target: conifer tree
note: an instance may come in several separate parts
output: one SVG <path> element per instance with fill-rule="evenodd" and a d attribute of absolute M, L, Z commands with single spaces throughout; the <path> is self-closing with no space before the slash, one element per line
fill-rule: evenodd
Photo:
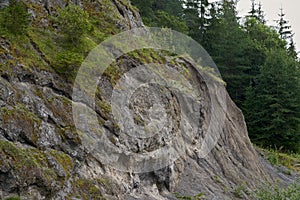
<path fill-rule="evenodd" d="M 256 5 L 255 0 L 251 0 L 251 9 L 248 13 L 249 15 L 247 16 L 255 18 L 258 16 L 256 16 L 257 12 L 256 7 L 255 9 Z"/>
<path fill-rule="evenodd" d="M 260 22 L 264 24 L 265 24 L 265 18 L 264 13 L 262 9 L 262 5 L 260 1 L 258 4 L 257 4 L 255 0 L 251 0 L 251 10 L 247 13 L 250 14 L 245 17 L 250 17 L 254 18 Z"/>
<path fill-rule="evenodd" d="M 132 0 L 131 2 L 138 8 L 145 24 L 146 25 L 152 27 L 166 27 L 183 33 L 188 34 L 188 28 L 184 19 L 184 13 L 182 4 L 182 0 Z"/>
<path fill-rule="evenodd" d="M 194 39 L 199 42 L 201 42 L 201 38 L 200 23 L 199 10 L 200 12 L 200 5 L 199 0 L 188 0 L 184 3 L 185 5 L 184 14 L 184 18 L 187 25 L 189 29 L 189 36 L 190 36 Z"/>
<path fill-rule="evenodd" d="M 300 139 L 300 131 L 299 127 L 300 117 L 300 97 L 299 70 L 294 59 L 287 55 L 287 52 L 283 49 L 270 50 L 267 56 L 265 63 L 260 69 L 260 75 L 257 77 L 256 84 L 250 87 L 247 92 L 247 98 L 245 102 L 245 113 L 248 125 L 249 134 L 253 142 L 265 146 L 279 147 L 283 146 L 287 150 L 299 151 Z"/>
<path fill-rule="evenodd" d="M 208 0 L 200 0 L 200 42 L 203 42 L 205 39 L 206 32 L 208 20 L 208 15 L 207 11 L 208 13 L 208 8 L 209 4 Z"/>
<path fill-rule="evenodd" d="M 293 35 L 292 31 L 291 30 L 291 26 L 287 23 L 290 23 L 286 20 L 285 19 L 285 15 L 283 9 L 283 8 L 280 9 L 280 13 L 278 14 L 279 18 L 280 19 L 275 21 L 278 23 L 278 26 L 277 26 L 279 34 L 281 38 L 282 39 L 286 40 L 291 38 Z"/>
<path fill-rule="evenodd" d="M 245 71 L 249 68 L 245 64 L 243 57 L 244 56 L 247 45 L 246 39 L 247 37 L 245 33 L 241 28 L 238 19 L 236 9 L 236 5 L 234 1 L 228 0 L 224 0 L 220 5 L 216 4 L 217 14 L 212 21 L 211 20 L 207 29 L 207 42 L 205 43 L 205 47 L 213 58 L 220 70 L 223 77 L 227 84 L 227 88 L 230 95 L 237 104 L 240 106 L 244 98 L 245 86 L 249 81 L 246 76 Z M 215 12 L 214 9 L 210 11 Z"/>
<path fill-rule="evenodd" d="M 209 9 L 208 11 L 209 4 L 208 0 L 186 0 L 184 3 L 184 14 L 185 20 L 189 28 L 189 35 L 194 39 L 200 43 L 203 44 L 205 39 L 208 21 L 208 17 Z"/>
<path fill-rule="evenodd" d="M 288 53 L 292 58 L 297 59 L 297 54 L 295 44 L 293 38 L 294 34 L 288 21 L 286 20 L 285 19 L 285 15 L 282 7 L 280 10 L 280 13 L 277 15 L 281 18 L 278 20 L 277 21 L 278 25 L 277 26 L 278 32 L 280 36 L 280 38 L 286 43 L 281 46 L 285 48 L 286 48 Z"/>
<path fill-rule="evenodd" d="M 289 45 L 288 43 L 288 48 L 287 50 L 289 55 L 296 60 L 298 59 L 298 54 L 296 50 L 296 44 L 295 44 L 292 36 L 290 39 Z"/>
<path fill-rule="evenodd" d="M 258 15 L 258 19 L 261 23 L 265 24 L 266 23 L 264 11 L 262 9 L 262 4 L 263 3 L 259 2 L 257 13 Z"/>

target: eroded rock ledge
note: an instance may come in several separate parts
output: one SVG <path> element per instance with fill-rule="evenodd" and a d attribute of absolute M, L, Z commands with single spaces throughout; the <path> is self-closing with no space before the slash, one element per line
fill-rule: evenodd
<path fill-rule="evenodd" d="M 179 71 L 183 69 L 189 75 L 186 80 L 193 84 L 195 90 L 199 95 L 200 108 L 199 113 L 199 131 L 193 142 L 185 146 L 181 157 L 163 169 L 145 173 L 132 173 L 119 171 L 108 165 L 104 164 L 90 147 L 83 132 L 76 130 L 72 114 L 72 103 L 90 107 L 88 102 L 75 101 L 72 97 L 72 83 L 52 70 L 50 61 L 46 62 L 47 55 L 32 42 L 28 48 L 32 49 L 43 62 L 45 67 L 28 66 L 15 57 L 16 51 L 7 38 L 0 38 L 0 110 L 0 190 L 3 196 L 18 195 L 25 199 L 105 199 L 176 199 L 176 194 L 183 196 L 193 196 L 203 193 L 207 199 L 235 199 L 234 190 L 243 186 L 242 199 L 248 199 L 252 191 L 263 181 L 274 181 L 277 176 L 261 160 L 250 142 L 242 113 L 231 100 L 227 93 L 224 85 L 218 84 L 216 91 L 222 91 L 225 95 L 226 108 L 224 126 L 220 134 L 217 144 L 205 159 L 199 155 L 200 144 L 212 112 L 209 108 L 211 101 L 205 82 L 192 63 L 180 58 L 176 59 L 158 52 L 151 54 L 140 53 L 138 58 L 126 54 L 117 60 L 111 71 L 106 72 L 99 82 L 96 104 L 96 112 L 101 128 L 101 134 L 106 134 L 114 145 L 121 149 L 138 153 L 151 151 L 165 145 L 175 137 L 182 137 L 179 128 L 181 121 L 179 100 L 174 91 L 154 85 L 139 88 L 132 97 L 129 109 L 135 117 L 135 124 L 142 125 L 153 119 L 148 112 L 158 101 L 165 106 L 168 123 L 172 127 L 172 131 L 158 136 L 152 140 L 142 141 L 131 140 L 120 133 L 116 122 L 112 116 L 109 104 L 116 81 L 123 74 L 139 66 L 148 59 Z M 107 2 L 113 9 L 112 21 L 122 30 L 144 26 L 138 14 L 126 0 L 113 0 Z M 27 4 L 34 5 L 32 11 L 35 17 L 34 23 L 41 27 L 47 28 L 50 23 L 48 19 L 49 15 L 54 15 L 58 7 L 66 6 L 65 0 L 56 1 L 52 0 L 43 1 L 25 0 Z M 88 5 L 96 7 L 105 6 L 102 1 L 73 1 L 84 8 Z"/>

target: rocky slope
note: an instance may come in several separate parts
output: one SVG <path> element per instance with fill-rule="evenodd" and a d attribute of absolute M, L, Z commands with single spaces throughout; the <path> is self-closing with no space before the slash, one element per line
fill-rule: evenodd
<path fill-rule="evenodd" d="M 58 8 L 66 7 L 68 0 L 24 0 L 32 17 L 32 28 L 22 42 L 4 36 L 0 38 L 0 164 L 0 190 L 2 197 L 19 196 L 23 199 L 174 199 L 188 197 L 214 199 L 232 199 L 239 198 L 248 199 L 261 182 L 274 181 L 278 176 L 262 162 L 249 140 L 243 116 L 226 92 L 225 86 L 221 83 L 216 83 L 213 93 L 209 92 L 202 73 L 199 72 L 197 66 L 185 59 L 178 58 L 159 52 L 143 51 L 142 53 L 123 55 L 104 74 L 99 82 L 95 107 L 101 130 L 101 135 L 94 134 L 91 138 L 84 128 L 78 130 L 74 123 L 71 105 L 92 106 L 87 102 L 82 102 L 72 97 L 73 85 L 74 80 L 57 69 L 57 64 L 49 48 L 52 44 L 54 50 L 58 42 L 53 38 L 56 33 L 56 25 L 49 16 L 56 16 Z M 93 141 L 105 134 L 116 148 L 137 153 L 147 152 L 164 147 L 169 141 L 183 137 L 180 128 L 183 119 L 190 120 L 190 118 L 180 114 L 183 110 L 180 97 L 173 90 L 153 85 L 139 88 L 132 96 L 132 104 L 127 107 L 138 116 L 134 123 L 145 123 L 149 117 L 146 111 L 156 105 L 158 101 L 169 106 L 166 110 L 166 118 L 172 131 L 157 136 L 151 141 L 137 141 L 122 134 L 119 125 L 113 117 L 110 105 L 114 88 L 123 74 L 150 60 L 163 65 L 167 68 L 185 72 L 193 76 L 186 76 L 186 81 L 192 84 L 193 88 L 200 97 L 192 100 L 200 102 L 197 118 L 198 130 L 193 141 L 184 145 L 181 156 L 162 169 L 137 173 L 133 171 L 119 170 L 99 159 L 98 152 L 91 148 Z M 126 0 L 87 1 L 73 0 L 73 2 L 101 19 L 100 28 L 106 36 L 143 25 L 138 13 Z M 204 133 L 208 128 L 210 119 L 216 120 L 213 126 L 218 126 L 218 119 L 212 116 L 224 116 L 222 129 L 215 128 L 220 136 L 214 148 L 205 157 L 201 153 L 201 144 L 205 137 Z M 216 110 L 209 109 L 215 99 L 219 99 L 220 93 L 222 98 Z M 0 6 L 5 6 L 7 2 L 2 2 Z M 213 114 L 220 110 L 220 115 Z"/>

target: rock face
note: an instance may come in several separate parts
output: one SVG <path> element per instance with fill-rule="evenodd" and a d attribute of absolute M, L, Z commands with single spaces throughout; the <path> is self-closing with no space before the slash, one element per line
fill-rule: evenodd
<path fill-rule="evenodd" d="M 171 63 L 169 55 L 160 55 L 160 59 L 151 54 L 139 54 L 140 58 L 151 59 L 155 62 L 162 63 L 167 68 L 192 74 L 186 80 L 193 84 L 193 87 L 200 97 L 194 100 L 200 102 L 198 121 L 199 129 L 194 139 L 183 147 L 181 156 L 162 169 L 138 173 L 119 170 L 112 166 L 108 165 L 100 159 L 95 150 L 91 150 L 91 145 L 98 136 L 88 137 L 84 131 L 80 131 L 75 127 L 72 112 L 72 104 L 88 107 L 90 103 L 84 103 L 72 98 L 72 90 L 73 84 L 64 77 L 51 70 L 51 62 L 47 62 L 47 55 L 31 41 L 26 48 L 30 49 L 37 55 L 33 58 L 42 60 L 44 68 L 28 65 L 18 58 L 20 53 L 7 38 L 0 38 L 0 187 L 0 191 L 3 197 L 16 195 L 23 199 L 176 199 L 176 196 L 204 196 L 208 199 L 233 199 L 238 198 L 249 199 L 251 192 L 257 188 L 261 181 L 272 181 L 277 177 L 265 165 L 261 160 L 250 142 L 242 113 L 231 100 L 223 84 L 217 84 L 213 94 L 208 92 L 204 79 L 193 63 L 180 58 Z M 108 102 L 112 100 L 113 90 L 122 75 L 142 64 L 141 60 L 128 55 L 124 55 L 118 59 L 114 66 L 112 73 L 109 69 L 100 80 L 95 108 L 101 129 L 101 134 L 105 134 L 116 148 L 136 153 L 143 153 L 162 148 L 174 139 L 182 137 L 180 126 L 182 122 L 181 112 L 183 108 L 176 93 L 168 88 L 151 84 L 137 89 L 131 97 L 127 110 L 131 112 L 134 117 L 134 123 L 141 126 L 155 120 L 166 119 L 167 124 L 165 128 L 170 127 L 170 131 L 163 132 L 151 140 L 141 140 L 131 139 L 122 133 L 118 123 L 112 116 L 112 110 Z M 212 103 L 212 99 L 221 92 L 223 94 L 226 110 L 224 110 L 224 124 L 218 133 L 219 137 L 216 144 L 207 156 L 203 157 L 200 151 L 203 138 L 213 111 L 209 109 Z M 121 30 L 144 26 L 139 15 L 126 0 L 110 0 L 104 2 L 110 5 L 112 22 Z M 52 23 L 48 15 L 56 15 L 58 7 L 65 7 L 68 1 L 60 0 L 48 0 L 42 1 L 26 0 L 27 5 L 32 5 L 29 10 L 34 18 L 33 23 L 39 27 L 46 28 Z M 86 9 L 91 5 L 96 11 L 102 7 L 104 1 L 74 1 L 74 3 Z M 222 109 L 223 103 L 217 104 Z"/>
<path fill-rule="evenodd" d="M 9 0 L 4 0 L 0 2 L 0 8 L 2 8 L 9 5 Z"/>

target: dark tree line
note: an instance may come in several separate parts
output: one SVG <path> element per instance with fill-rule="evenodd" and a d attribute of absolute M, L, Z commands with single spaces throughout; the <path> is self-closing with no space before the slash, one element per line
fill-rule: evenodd
<path fill-rule="evenodd" d="M 236 1 L 226 0 L 210 3 L 206 0 L 132 0 L 133 4 L 138 7 L 146 25 L 151 26 L 168 27 L 187 34 L 200 43 L 209 53 L 217 64 L 226 83 L 228 91 L 232 98 L 243 111 L 247 122 L 250 137 L 254 143 L 267 147 L 282 147 L 286 150 L 300 152 L 300 88 L 299 63 L 293 38 L 293 33 L 282 8 L 280 11 L 276 28 L 266 25 L 262 4 L 251 0 L 252 4 L 247 15 L 242 18 L 237 17 Z"/>

